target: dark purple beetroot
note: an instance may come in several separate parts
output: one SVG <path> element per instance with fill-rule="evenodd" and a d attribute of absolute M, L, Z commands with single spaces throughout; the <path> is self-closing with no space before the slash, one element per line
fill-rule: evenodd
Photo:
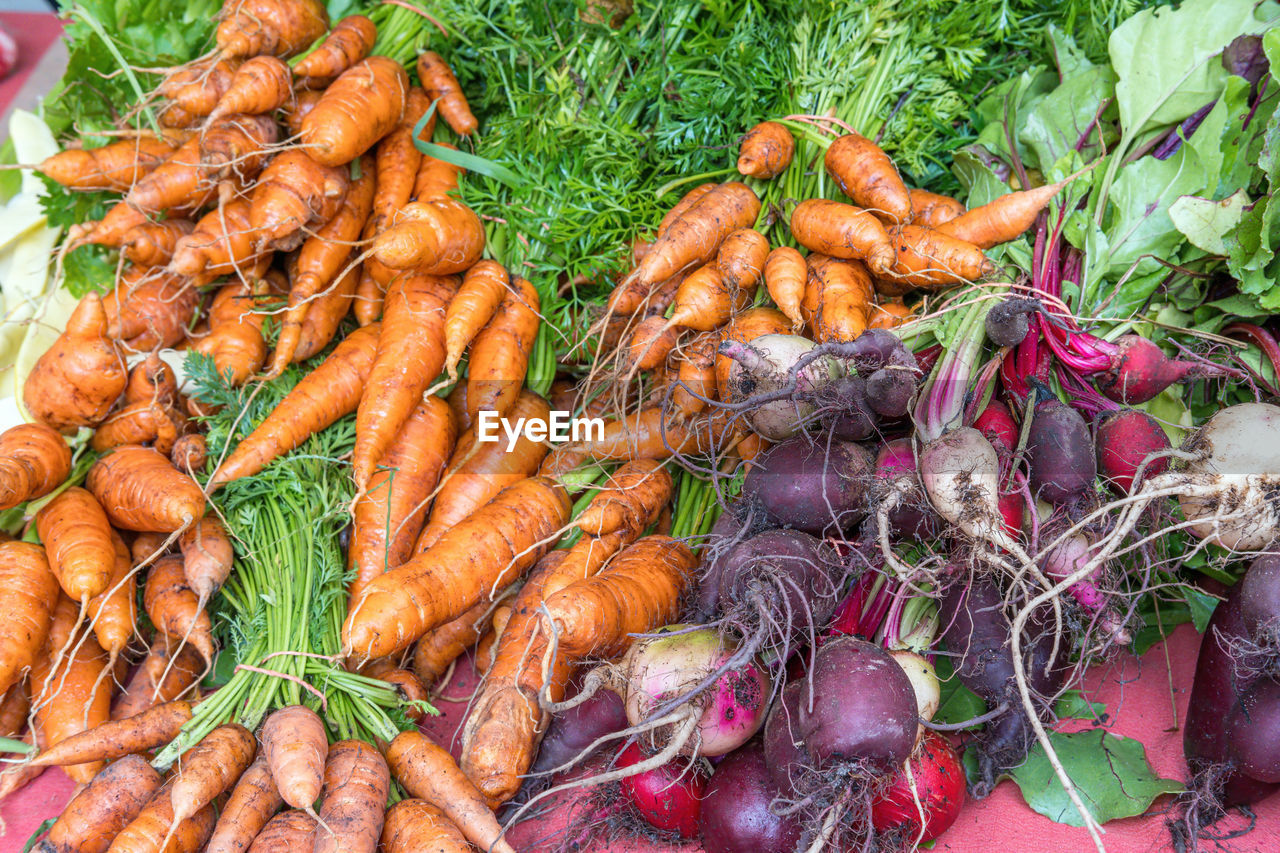
<path fill-rule="evenodd" d="M 1264 678 L 1243 693 L 1228 717 L 1224 726 L 1229 746 L 1235 756 L 1240 772 L 1251 779 L 1270 784 L 1280 783 L 1280 683 L 1271 678 Z"/>
<path fill-rule="evenodd" d="M 872 460 L 869 451 L 857 444 L 804 436 L 798 436 L 770 447 L 756 458 L 744 481 L 742 497 L 759 503 L 773 523 L 818 535 L 830 530 L 851 530 L 865 517 L 867 510 L 867 489 L 872 472 Z"/>
<path fill-rule="evenodd" d="M 578 757 L 581 752 L 599 737 L 624 729 L 629 725 L 621 695 L 611 690 L 598 690 L 591 698 L 576 706 L 554 715 L 539 748 L 536 760 L 531 768 L 530 773 L 538 773 L 559 767 Z"/>
<path fill-rule="evenodd" d="M 1008 297 L 989 311 L 984 321 L 984 327 L 987 337 L 996 345 L 1002 347 L 1015 347 L 1024 340 L 1029 330 L 1028 314 L 1038 311 L 1041 305 L 1037 300 L 1028 298 Z"/>
<path fill-rule="evenodd" d="M 762 508 L 751 506 L 748 501 L 738 500 L 726 507 L 703 540 L 703 575 L 700 583 L 695 607 L 700 622 L 709 619 L 717 612 L 720 588 L 720 577 L 728 553 L 736 545 L 765 528 L 765 514 Z"/>
<path fill-rule="evenodd" d="M 1077 499 L 1093 488 L 1097 475 L 1097 467 L 1093 443 L 1086 423 L 1077 411 L 1053 398 L 1042 401 L 1036 405 L 1028 439 L 1027 456 L 1030 471 L 1029 479 L 1033 492 L 1043 499 L 1055 504 Z"/>
<path fill-rule="evenodd" d="M 796 791 L 801 787 L 804 771 L 811 763 L 805 749 L 799 730 L 799 702 L 801 683 L 793 681 L 785 687 L 768 715 L 763 731 L 762 744 L 769 772 L 775 784 L 783 791 Z"/>
<path fill-rule="evenodd" d="M 780 817 L 771 812 L 770 805 L 781 793 L 770 777 L 759 741 L 752 741 L 735 751 L 716 767 L 702 805 L 700 824 L 703 850 L 707 853 L 792 853 L 801 840 L 802 828 L 796 817 Z"/>
<path fill-rule="evenodd" d="M 838 588 L 832 575 L 837 563 L 835 552 L 820 540 L 802 531 L 790 530 L 768 530 L 756 535 L 734 547 L 725 557 L 719 581 L 720 613 L 742 608 L 750 616 L 758 605 L 749 600 L 753 594 L 768 607 L 773 621 L 785 629 L 784 642 L 791 643 L 823 626 L 829 619 L 838 601 Z"/>
<path fill-rule="evenodd" d="M 1268 553 L 1256 557 L 1239 584 L 1241 620 L 1251 639 L 1260 645 L 1268 646 L 1274 651 L 1280 652 L 1280 554 Z"/>
<path fill-rule="evenodd" d="M 867 397 L 867 381 L 859 375 L 848 375 L 830 384 L 824 391 L 823 405 L 834 410 L 835 414 L 827 419 L 829 433 L 840 441 L 861 441 L 874 435 L 877 430 L 876 419 Z"/>

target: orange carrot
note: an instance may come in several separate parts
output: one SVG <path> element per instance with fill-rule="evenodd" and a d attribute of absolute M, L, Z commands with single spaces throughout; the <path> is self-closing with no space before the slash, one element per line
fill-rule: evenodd
<path fill-rule="evenodd" d="M 136 630 L 137 612 L 136 577 L 132 571 L 132 559 L 128 548 L 121 537 L 113 530 L 111 534 L 115 555 L 113 572 L 104 591 L 90 600 L 86 608 L 86 613 L 99 644 L 109 654 L 109 668 L 114 666 L 120 655 L 126 649 Z"/>
<path fill-rule="evenodd" d="M 355 447 L 351 456 L 356 487 L 362 489 L 367 485 L 375 466 L 421 399 L 427 387 L 440 373 L 445 360 L 443 325 L 446 307 L 459 286 L 456 279 L 416 273 L 404 273 L 394 281 L 387 297 L 376 356 L 357 411 Z"/>
<path fill-rule="evenodd" d="M 402 732 L 386 749 L 386 757 L 394 776 L 413 797 L 423 800 L 441 810 L 473 845 L 491 853 L 514 853 L 514 849 L 503 838 L 501 827 L 484 799 L 458 767 L 448 752 L 424 735 L 417 732 Z"/>
<path fill-rule="evenodd" d="M 324 4 L 316 0 L 228 0 L 220 14 L 220 22 L 215 34 L 215 43 L 222 58 L 248 57 L 266 54 L 287 58 L 304 50 L 327 32 L 329 20 Z"/>
<path fill-rule="evenodd" d="M 182 341 L 198 306 L 200 295 L 191 282 L 161 269 L 142 270 L 135 268 L 123 276 L 115 289 L 103 298 L 103 307 L 108 319 L 108 334 L 119 342 L 126 351 L 149 352 L 159 348 L 171 347 Z"/>
<path fill-rule="evenodd" d="M 357 63 L 340 75 L 325 91 L 319 102 L 302 121 L 301 144 L 307 147 L 311 157 L 319 164 L 331 167 L 345 165 L 363 154 L 400 123 L 404 110 L 409 89 L 408 76 L 398 62 L 382 56 L 372 56 Z"/>
<path fill-rule="evenodd" d="M 621 355 L 630 375 L 639 370 L 656 370 L 664 365 L 668 356 L 678 343 L 680 332 L 679 328 L 669 323 L 660 315 L 647 317 L 636 325 Z"/>
<path fill-rule="evenodd" d="M 670 226 L 703 197 L 720 185 L 713 183 L 705 183 L 695 187 L 683 196 L 664 216 L 658 226 L 656 233 L 659 237 L 666 233 Z M 652 251 L 653 243 L 646 245 L 645 255 Z M 634 259 L 638 263 L 643 259 L 643 255 Z"/>
<path fill-rule="evenodd" d="M 937 226 L 938 232 L 976 246 L 984 250 L 1015 239 L 1031 227 L 1040 212 L 1065 185 L 1065 181 L 1028 190 L 1007 193 L 982 206 L 962 213 Z"/>
<path fill-rule="evenodd" d="M 125 235 L 133 228 L 150 221 L 146 214 L 136 209 L 125 201 L 121 201 L 111 207 L 101 220 L 74 226 L 68 231 L 69 245 L 76 246 L 86 243 L 101 245 L 110 248 L 119 248 Z"/>
<path fill-rule="evenodd" d="M 103 507 L 114 526 L 128 530 L 158 532 L 172 532 L 200 518 L 204 514 L 205 500 L 203 491 L 190 477 L 174 468 L 164 455 L 151 448 L 124 446 L 99 459 L 89 470 L 86 480 L 88 489 Z"/>
<path fill-rule="evenodd" d="M 85 602 L 105 591 L 115 567 L 116 558 L 111 529 L 105 512 L 92 494 L 80 487 L 73 487 L 58 495 L 36 514 L 36 524 L 41 540 L 44 544 L 49 565 L 64 592 L 75 602 Z"/>
<path fill-rule="evenodd" d="M 912 224 L 935 228 L 952 219 L 965 213 L 966 209 L 964 204 L 951 197 L 913 188 L 909 190 L 912 208 Z"/>
<path fill-rule="evenodd" d="M 148 655 L 137 669 L 112 707 L 111 719 L 118 720 L 134 716 L 158 704 L 177 699 L 195 685 L 204 672 L 204 662 L 197 650 L 191 645 L 169 637 L 162 632 L 157 632 Z"/>
<path fill-rule="evenodd" d="M 249 853 L 294 853 L 299 850 L 311 850 L 314 843 L 317 831 L 321 831 L 317 820 L 308 813 L 291 808 L 272 817 L 253 840 Z"/>
<path fill-rule="evenodd" d="M 183 757 L 170 790 L 170 798 L 174 822 L 179 823 L 193 816 L 213 803 L 214 799 L 229 789 L 249 766 L 254 757 L 257 745 L 253 734 L 239 724 L 227 724 L 215 728 Z"/>
<path fill-rule="evenodd" d="M 13 685 L 0 696 L 0 736 L 12 737 L 21 733 L 27 723 L 30 707 L 30 696 L 26 680 L 22 679 Z"/>
<path fill-rule="evenodd" d="M 143 532 L 135 535 L 130 546 L 131 559 L 135 563 L 140 563 L 151 560 L 153 557 L 177 551 L 173 544 L 168 542 L 168 534 Z"/>
<path fill-rule="evenodd" d="M 753 127 L 744 137 L 740 146 L 737 168 L 742 175 L 762 179 L 771 179 L 785 171 L 790 164 L 794 154 L 795 142 L 790 130 L 777 122 L 765 121 Z"/>
<path fill-rule="evenodd" d="M 424 850 L 433 853 L 472 853 L 473 849 L 457 827 L 438 809 L 420 799 L 408 799 L 401 801 L 387 811 L 381 838 L 381 849 L 387 853 L 419 853 Z"/>
<path fill-rule="evenodd" d="M 158 705 L 130 718 L 119 720 L 105 720 L 94 728 L 74 734 L 41 751 L 31 762 L 38 766 L 60 766 L 116 759 L 130 755 L 144 753 L 168 743 L 178 735 L 180 729 L 192 716 L 191 704 L 184 701 L 175 701 Z"/>
<path fill-rule="evenodd" d="M 114 837 L 136 818 L 161 784 L 161 777 L 141 756 L 131 755 L 114 762 L 96 775 L 65 807 L 55 823 L 49 829 L 46 839 L 36 849 L 44 853 L 106 853 Z"/>
<path fill-rule="evenodd" d="M 316 833 L 313 853 L 374 853 L 381 835 L 390 781 L 390 771 L 387 762 L 375 747 L 360 740 L 346 740 L 333 744 L 324 767 L 324 797 L 318 818 L 330 831 Z"/>
<path fill-rule="evenodd" d="M 789 247 L 779 247 L 772 250 L 767 257 L 764 268 L 764 278 L 770 297 L 791 322 L 793 331 L 799 329 L 804 323 L 801 308 L 807 277 L 807 271 L 803 256 L 797 251 Z"/>
<path fill-rule="evenodd" d="M 193 118 L 207 116 L 214 108 L 229 86 L 240 63 L 239 59 L 224 59 L 211 58 L 190 63 L 165 78 L 156 90 L 164 96 L 171 99 L 176 106 Z"/>
<path fill-rule="evenodd" d="M 261 753 L 241 776 L 221 812 L 205 853 L 244 853 L 281 806 L 282 800 L 265 757 Z"/>
<path fill-rule="evenodd" d="M 476 644 L 489 629 L 493 608 L 489 600 L 482 600 L 460 616 L 430 631 L 420 639 L 416 645 L 413 660 L 413 670 L 423 684 L 433 684 L 441 678 L 450 665 L 468 648 Z"/>
<path fill-rule="evenodd" d="M 852 341 L 867 328 L 869 307 L 874 304 L 874 291 L 871 278 L 860 261 L 844 261 L 814 253 L 809 255 L 806 261 L 809 271 L 802 308 L 811 335 L 817 342 Z"/>
<path fill-rule="evenodd" d="M 911 221 L 912 209 L 910 195 L 891 158 L 872 141 L 857 133 L 851 133 L 837 138 L 828 148 L 824 160 L 825 168 L 845 194 L 861 207 L 884 217 L 893 224 L 902 225 Z"/>
<path fill-rule="evenodd" d="M 186 419 L 169 406 L 147 401 L 129 404 L 112 415 L 97 428 L 91 440 L 91 446 L 95 451 L 102 452 L 124 445 L 133 444 L 151 444 L 160 452 L 166 454 L 170 452 Z"/>
<path fill-rule="evenodd" d="M 290 251 L 302 244 L 308 234 L 302 229 L 315 230 L 324 225 L 337 213 L 348 190 L 349 180 L 347 169 L 322 164 L 299 149 L 289 149 L 275 156 L 264 169 L 253 192 L 249 212 L 249 226 L 254 238 L 254 246 L 259 251 L 271 248 Z M 304 120 L 304 125 L 315 118 L 315 109 Z"/>
<path fill-rule="evenodd" d="M 194 472 L 203 470 L 207 457 L 207 449 L 205 437 L 197 432 L 177 438 L 169 456 L 174 465 L 179 470 L 194 476 Z"/>
<path fill-rule="evenodd" d="M 358 329 L 342 341 L 325 361 L 295 387 L 252 433 L 240 442 L 211 478 L 209 488 L 216 488 L 232 480 L 257 473 L 278 456 L 297 447 L 311 435 L 331 425 L 342 417 L 355 411 L 372 367 L 380 327 L 375 324 Z"/>
<path fill-rule="evenodd" d="M 193 349 L 212 358 L 219 375 L 228 379 L 232 386 L 241 385 L 262 367 L 267 355 L 266 343 L 261 334 L 267 315 L 259 312 L 258 303 L 271 300 L 269 281 L 257 278 L 252 285 L 242 280 L 236 280 L 222 288 L 211 307 L 208 320 L 210 328 L 209 334 L 195 342 Z"/>
<path fill-rule="evenodd" d="M 376 280 L 371 271 L 371 265 L 377 261 L 370 256 L 362 265 L 360 277 L 353 296 L 353 313 L 361 327 L 380 320 L 385 298 L 385 287 Z"/>
<path fill-rule="evenodd" d="M 180 275 L 191 276 L 202 275 L 207 278 L 239 272 L 242 276 L 259 254 L 255 247 L 256 234 L 250 222 L 250 202 L 243 200 L 232 200 L 207 214 L 198 221 L 193 231 L 176 242 L 168 270 Z"/>
<path fill-rule="evenodd" d="M 69 189 L 85 191 L 108 191 L 125 192 L 137 181 L 160 165 L 177 147 L 172 139 L 144 134 L 93 149 L 77 148 L 67 149 L 45 159 L 37 168 L 40 173 Z"/>
<path fill-rule="evenodd" d="M 762 274 L 769 251 L 768 240 L 759 232 L 751 228 L 743 228 L 728 234 L 718 251 L 715 263 L 726 285 L 731 289 L 742 289 L 753 293 Z"/>
<path fill-rule="evenodd" d="M 414 722 L 420 722 L 427 716 L 421 706 L 414 706 L 415 702 L 427 702 L 428 694 L 420 679 L 411 671 L 396 666 L 390 659 L 384 658 L 372 662 L 362 670 L 362 674 L 381 680 L 395 687 L 403 704 L 401 709 L 407 718 Z"/>
<path fill-rule="evenodd" d="M 155 222 L 147 222 L 132 229 L 125 234 L 122 240 L 121 255 L 138 269 L 165 265 L 171 260 L 174 249 L 179 239 L 191 233 L 195 224 L 185 219 L 172 219 Z"/>
<path fill-rule="evenodd" d="M 314 357 L 331 342 L 341 322 L 351 310 L 357 283 L 362 272 L 358 266 L 348 272 L 323 295 L 317 298 L 311 305 L 302 324 L 297 347 L 293 357 L 295 363 Z"/>
<path fill-rule="evenodd" d="M 532 441 L 523 431 L 509 452 L 506 441 L 477 442 L 474 428 L 460 436 L 450 461 L 447 473 L 433 502 L 430 517 L 415 545 L 415 553 L 420 554 L 436 543 L 445 532 L 460 523 L 506 488 L 534 474 L 548 451 L 542 443 Z M 549 406 L 544 399 L 527 390 L 522 390 L 508 415 L 509 420 L 546 420 L 550 414 Z"/>
<path fill-rule="evenodd" d="M 201 602 L 207 602 L 230 574 L 234 555 L 230 537 L 221 520 L 215 515 L 206 515 L 197 523 L 186 530 L 179 539 L 185 578 Z"/>
<path fill-rule="evenodd" d="M 460 178 L 467 171 L 460 166 L 429 155 L 422 155 L 415 178 L 413 189 L 413 199 L 420 201 L 445 198 L 457 190 Z M 455 146 L 445 143 L 437 143 L 443 148 L 457 150 Z"/>
<path fill-rule="evenodd" d="M 53 649 L 47 649 L 45 654 L 32 668 L 32 685 L 43 685 L 38 700 L 34 702 L 35 712 L 33 725 L 45 747 L 51 749 L 74 735 L 93 729 L 110 719 L 111 691 L 113 684 L 109 678 L 103 679 L 108 657 L 91 636 L 75 640 L 78 646 L 73 655 L 69 649 L 65 655 Z M 64 770 L 75 782 L 87 783 L 103 768 L 101 760 L 65 766 Z M 57 670 L 53 671 L 50 666 L 55 658 L 61 658 Z"/>
<path fill-rule="evenodd" d="M 477 671 L 482 675 L 486 675 L 495 661 L 500 639 L 512 613 L 512 607 L 502 605 L 494 608 L 489 629 L 476 645 L 474 664 Z"/>
<path fill-rule="evenodd" d="M 191 643 L 200 653 L 206 663 L 212 663 L 214 652 L 211 622 L 200 601 L 187 583 L 181 557 L 167 556 L 159 559 L 148 571 L 144 592 L 144 607 L 148 616 L 157 629 L 182 641 Z"/>
<path fill-rule="evenodd" d="M 215 821 L 215 810 L 211 804 L 184 821 L 175 821 L 170 791 L 179 782 L 178 777 L 170 777 L 152 796 L 137 817 L 122 830 L 111 843 L 108 853 L 198 853 L 211 835 Z"/>
<path fill-rule="evenodd" d="M 765 334 L 781 334 L 789 331 L 788 321 L 783 314 L 773 308 L 754 308 L 738 314 L 730 325 L 721 332 L 721 341 L 729 339 L 746 342 Z M 727 356 L 717 354 L 715 360 L 716 387 L 718 400 L 730 400 L 728 384 L 730 369 L 735 362 Z"/>
<path fill-rule="evenodd" d="M 598 537 L 624 528 L 633 531 L 637 535 L 652 523 L 671 497 L 673 486 L 671 475 L 657 462 L 650 460 L 636 460 L 623 465 L 610 476 L 573 523 L 586 535 Z"/>
<path fill-rule="evenodd" d="M 0 688 L 8 690 L 19 681 L 23 673 L 36 662 L 44 647 L 49 634 L 55 605 L 60 595 L 58 582 L 49 565 L 43 548 L 37 545 L 16 541 L 0 542 L 0 607 L 7 616 L 0 623 Z"/>
<path fill-rule="evenodd" d="M 540 305 L 538 291 L 525 279 L 516 275 L 493 316 L 472 341 L 467 380 L 467 405 L 469 418 L 475 423 L 480 411 L 492 411 L 502 418 L 514 406 L 524 382 L 530 357 L 541 320 L 539 313 Z"/>
<path fill-rule="evenodd" d="M 894 259 L 894 246 L 881 222 L 864 209 L 825 199 L 809 199 L 801 202 L 794 210 L 790 224 L 793 237 L 810 251 L 838 258 L 863 260 L 875 274 L 880 275 L 888 270 Z"/>
<path fill-rule="evenodd" d="M 485 244 L 484 228 L 477 215 L 466 205 L 454 199 L 445 197 L 413 202 L 401 209 L 398 222 L 375 237 L 372 250 L 375 259 L 390 268 L 399 270 L 413 268 L 419 272 L 439 275 L 463 272 L 478 261 Z"/>
<path fill-rule="evenodd" d="M 478 124 L 456 78 L 448 64 L 438 54 L 427 50 L 418 56 L 416 65 L 421 84 L 430 99 L 438 101 L 437 109 L 451 129 L 460 136 L 468 136 L 476 131 Z"/>
<path fill-rule="evenodd" d="M 321 44 L 294 66 L 293 72 L 300 78 L 318 78 L 323 81 L 336 77 L 368 55 L 376 39 L 377 29 L 373 22 L 363 15 L 355 14 L 343 18 L 332 29 Z"/>
<path fill-rule="evenodd" d="M 678 366 L 675 385 L 671 398 L 672 406 L 685 418 L 703 411 L 707 405 L 707 401 L 716 399 L 715 365 L 719 336 L 715 333 L 703 333 L 681 348 L 677 361 Z"/>
<path fill-rule="evenodd" d="M 568 516 L 570 505 L 566 492 L 546 478 L 530 478 L 507 488 L 465 520 L 444 534 L 431 548 L 370 582 L 356 606 L 351 609 L 343 628 L 344 649 L 362 658 L 381 657 L 406 648 L 428 631 L 463 614 L 485 596 L 517 579 L 545 552 Z"/>
<path fill-rule="evenodd" d="M 496 262 L 489 260 L 481 260 L 465 273 L 461 286 L 448 305 L 444 323 L 444 336 L 446 351 L 445 369 L 451 382 L 457 380 L 457 365 L 465 349 L 493 316 L 508 291 L 509 279 L 506 269 Z"/>
<path fill-rule="evenodd" d="M 705 435 L 705 424 L 678 422 L 673 415 L 669 415 L 659 406 L 644 409 L 621 419 L 610 419 L 605 422 L 602 436 L 593 434 L 590 440 L 561 446 L 556 452 L 562 454 L 561 460 L 577 458 L 599 461 L 621 461 L 637 459 L 666 459 L 677 453 L 688 453 L 709 447 L 709 436 Z M 565 473 L 556 466 L 545 463 L 541 472 L 549 475 Z"/>
<path fill-rule="evenodd" d="M 275 711 L 269 715 L 260 732 L 263 753 L 270 768 L 272 777 L 283 801 L 292 807 L 310 812 L 315 801 L 320 796 L 326 760 L 329 748 L 324 723 L 315 712 L 301 705 L 293 705 Z"/>
<path fill-rule="evenodd" d="M 70 448 L 60 434 L 44 424 L 19 424 L 0 433 L 0 510 L 8 509 L 24 502 L 45 496 L 65 480 L 70 472 L 71 459 Z"/>
<path fill-rule="evenodd" d="M 211 169 L 204 165 L 200 151 L 201 139 L 194 135 L 179 148 L 163 163 L 132 186 L 125 196 L 124 202 L 139 211 L 152 214 L 174 209 L 197 209 L 212 199 L 217 188 Z M 236 123 L 233 128 L 239 131 L 245 126 Z M 220 123 L 226 123 L 225 117 Z"/>
<path fill-rule="evenodd" d="M 364 492 L 356 501 L 353 512 L 353 530 L 348 553 L 349 566 L 356 572 L 347 591 L 353 605 L 367 583 L 387 570 L 402 565 L 412 554 L 427 510 L 427 499 L 438 483 L 454 444 L 456 431 L 448 405 L 436 396 L 422 401 L 410 415 L 381 459 Z"/>
<path fill-rule="evenodd" d="M 72 432 L 77 426 L 92 426 L 104 420 L 126 386 L 127 375 L 123 359 L 115 344 L 106 337 L 107 319 L 100 297 L 95 293 L 88 293 L 81 301 L 67 322 L 66 329 L 37 361 L 27 379 L 23 391 L 25 407 L 39 421 L 61 432 Z"/>
<path fill-rule="evenodd" d="M 210 122 L 229 114 L 242 114 L 255 115 L 271 112 L 284 105 L 292 93 L 293 72 L 287 64 L 273 56 L 261 55 L 249 59 L 237 69 L 227 90 L 219 100 L 209 117 Z"/>
<path fill-rule="evenodd" d="M 935 288 L 981 279 L 995 272 L 995 266 L 983 253 L 981 249 L 973 244 L 941 232 L 907 224 L 893 239 L 898 258 L 889 271 L 888 278 L 901 284 L 917 287 Z"/>
<path fill-rule="evenodd" d="M 668 328 L 678 325 L 701 331 L 709 331 L 718 328 L 728 321 L 734 312 L 745 309 L 749 303 L 749 296 L 745 291 L 732 289 L 724 280 L 716 266 L 708 264 L 701 267 L 685 278 L 678 288 L 670 316 L 666 324 Z"/>
<path fill-rule="evenodd" d="M 729 182 L 717 186 L 698 198 L 660 234 L 631 275 L 642 285 L 651 287 L 696 264 L 704 264 L 712 259 L 725 238 L 734 230 L 753 226 L 759 212 L 760 202 L 752 190 L 739 182 Z"/>
<path fill-rule="evenodd" d="M 540 601 L 577 582 L 597 575 L 614 556 L 638 537 L 644 529 L 627 526 L 609 532 L 599 537 L 583 536 L 571 548 L 555 552 L 564 556 L 542 578 L 542 591 Z M 541 676 L 522 684 L 535 696 Z M 656 519 L 663 507 L 657 504 L 650 515 Z"/>
<path fill-rule="evenodd" d="M 446 399 L 454 416 L 455 421 L 460 430 L 469 430 L 473 425 L 466 411 L 466 382 L 460 382 L 454 384 Z"/>
<path fill-rule="evenodd" d="M 901 325 L 913 316 L 911 309 L 900 303 L 881 303 L 871 308 L 869 312 L 871 319 L 867 327 L 872 328 L 891 329 Z"/>

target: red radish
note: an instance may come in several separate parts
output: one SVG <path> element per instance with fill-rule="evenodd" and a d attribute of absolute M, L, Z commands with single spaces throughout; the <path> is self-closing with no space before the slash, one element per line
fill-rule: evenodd
<path fill-rule="evenodd" d="M 871 805 L 871 820 L 874 828 L 880 836 L 892 834 L 905 843 L 916 845 L 930 842 L 940 837 L 957 819 L 965 801 L 965 775 L 957 752 L 941 734 L 929 730 L 915 753 L 894 777 L 889 787 Z"/>
<path fill-rule="evenodd" d="M 1008 408 L 1003 402 L 993 399 L 975 420 L 973 425 L 992 445 L 1002 458 L 1010 456 L 1019 444 L 1019 429 Z"/>
<path fill-rule="evenodd" d="M 1122 493 L 1127 494 L 1132 490 L 1134 479 L 1149 454 L 1170 449 L 1168 436 L 1155 419 L 1142 411 L 1126 409 L 1104 416 L 1098 424 L 1096 438 L 1097 467 L 1101 477 Z M 1143 477 L 1151 477 L 1162 473 L 1168 468 L 1169 458 L 1159 458 L 1147 463 Z"/>
<path fill-rule="evenodd" d="M 1004 523 L 1004 529 L 1010 537 L 1018 537 L 1022 534 L 1027 504 L 1022 494 L 1014 492 L 1006 492 L 1000 494 L 998 501 L 1000 513 Z"/>
<path fill-rule="evenodd" d="M 688 760 L 678 759 L 651 770 L 622 779 L 620 785 L 622 793 L 644 820 L 657 829 L 676 833 L 683 839 L 691 840 L 697 837 L 703 799 L 709 779 L 697 762 L 691 766 Z M 630 744 L 617 759 L 617 767 L 632 767 L 646 758 L 637 744 Z"/>

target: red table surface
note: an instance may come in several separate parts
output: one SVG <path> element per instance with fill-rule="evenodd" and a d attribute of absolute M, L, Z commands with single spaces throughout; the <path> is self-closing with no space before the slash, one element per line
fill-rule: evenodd
<path fill-rule="evenodd" d="M 1140 659 L 1125 655 L 1088 673 L 1084 689 L 1089 700 L 1106 703 L 1109 731 L 1143 741 L 1154 770 L 1162 776 L 1184 779 L 1180 730 L 1174 727 L 1173 707 L 1176 703 L 1178 720 L 1183 720 L 1200 637 L 1187 625 L 1176 630 L 1165 648 L 1155 647 Z M 956 825 L 940 840 L 934 850 L 973 853 L 998 850 L 1002 853 L 1071 853 L 1093 849 L 1085 830 L 1054 823 L 1028 809 L 1014 784 L 1005 781 L 986 800 L 967 804 Z M 70 794 L 74 784 L 59 770 L 54 768 L 0 805 L 7 832 L 0 839 L 0 852 L 17 851 L 42 820 L 57 813 Z M 1105 827 L 1104 843 L 1111 853 L 1144 853 L 1171 849 L 1165 821 L 1169 814 L 1169 798 L 1161 798 L 1145 816 L 1112 822 Z M 428 721 L 423 729 L 457 752 L 456 730 L 466 712 L 466 701 L 478 681 L 471 671 L 458 671 L 437 704 L 443 716 Z M 1226 851 L 1280 851 L 1280 796 L 1259 804 L 1255 829 L 1238 839 L 1208 845 L 1207 849 Z M 563 815 L 553 812 L 532 825 L 518 826 L 511 839 L 519 851 L 548 849 L 547 836 L 556 834 L 563 823 Z M 672 849 L 641 841 L 624 844 L 616 842 L 594 846 L 592 851 L 621 850 L 637 853 Z M 1243 818 L 1232 816 L 1214 828 L 1221 833 L 1246 825 Z M 696 845 L 685 845 L 681 853 L 698 853 Z M 1071 728 L 1087 728 L 1086 724 L 1072 721 Z"/>
<path fill-rule="evenodd" d="M 20 91 L 48 48 L 62 34 L 63 22 L 53 14 L 0 11 L 0 23 L 14 38 L 18 45 L 19 53 L 18 66 L 0 82 L 0 113 L 3 113 L 8 104 Z M 7 133 L 7 128 L 0 128 L 0 139 Z"/>

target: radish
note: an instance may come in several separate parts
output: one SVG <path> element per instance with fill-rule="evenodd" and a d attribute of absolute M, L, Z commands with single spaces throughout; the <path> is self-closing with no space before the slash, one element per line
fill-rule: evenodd
<path fill-rule="evenodd" d="M 907 848 L 937 840 L 956 820 L 965 802 L 965 776 L 958 754 L 945 737 L 935 732 L 927 732 L 913 755 L 893 777 L 890 785 L 873 800 L 871 807 L 871 824 L 887 848 L 896 849 L 895 842 Z"/>
<path fill-rule="evenodd" d="M 734 360 L 729 376 L 730 403 L 747 405 L 747 418 L 753 430 L 770 441 L 781 441 L 796 435 L 815 412 L 815 401 L 822 387 L 844 375 L 844 369 L 836 358 L 815 351 L 817 344 L 797 335 L 767 334 L 746 342 L 729 339 L 720 344 L 719 353 Z"/>
<path fill-rule="evenodd" d="M 830 529 L 850 530 L 865 518 L 867 507 L 867 487 L 872 481 L 873 463 L 868 449 L 854 443 L 799 436 L 770 447 L 756 458 L 748 470 L 742 486 L 742 497 L 761 506 L 768 519 L 778 526 L 788 526 L 813 534 L 820 534 Z"/>
<path fill-rule="evenodd" d="M 703 799 L 709 778 L 697 761 L 691 766 L 687 760 L 676 760 L 640 774 L 623 778 L 619 783 L 622 795 L 648 824 L 660 830 L 674 833 L 687 841 L 697 837 Z M 619 767 L 630 767 L 642 762 L 646 758 L 637 744 L 631 744 L 621 753 L 616 762 Z"/>
<path fill-rule="evenodd" d="M 732 753 L 715 769 L 702 804 L 700 826 L 703 850 L 707 853 L 794 853 L 802 837 L 802 826 L 795 815 L 779 816 L 770 806 L 782 795 L 766 768 L 764 752 L 758 743 L 753 742 Z"/>
<path fill-rule="evenodd" d="M 1019 443 L 1019 430 L 1006 405 L 998 400 L 992 400 L 975 420 L 973 425 L 994 447 L 1001 458 L 1011 457 Z"/>
<path fill-rule="evenodd" d="M 1097 468 L 1102 478 L 1123 494 L 1132 492 L 1134 480 L 1141 469 L 1148 478 L 1162 473 L 1168 468 L 1168 458 L 1154 458 L 1142 468 L 1149 455 L 1170 449 L 1168 436 L 1156 420 L 1144 412 L 1131 409 L 1124 409 L 1104 416 L 1097 424 L 1096 437 Z"/>
<path fill-rule="evenodd" d="M 1073 582 L 1067 591 L 1090 617 L 1095 617 L 1103 635 L 1103 640 L 1118 645 L 1128 645 L 1132 639 L 1130 632 L 1123 626 L 1120 615 L 1109 604 L 1108 597 L 1098 585 L 1097 580 L 1105 569 L 1105 563 L 1092 569 L 1089 575 Z M 1045 575 L 1057 581 L 1071 577 L 1083 566 L 1089 563 L 1098 548 L 1085 535 L 1077 533 L 1071 535 L 1049 550 L 1044 559 L 1042 566 Z"/>
<path fill-rule="evenodd" d="M 878 481 L 876 492 L 885 494 L 877 502 L 887 505 L 887 523 L 895 539 L 927 539 L 935 537 L 941 528 L 941 521 L 930 505 L 919 482 L 915 454 L 910 440 L 903 438 L 888 442 L 881 447 L 875 460 L 875 474 Z"/>

